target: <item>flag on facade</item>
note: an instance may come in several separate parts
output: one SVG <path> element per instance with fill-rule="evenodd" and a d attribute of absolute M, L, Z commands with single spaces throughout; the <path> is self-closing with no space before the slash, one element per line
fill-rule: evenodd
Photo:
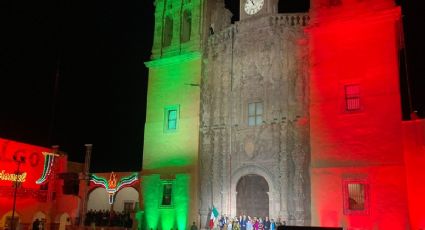
<path fill-rule="evenodd" d="M 216 208 L 214 206 L 211 212 L 211 218 L 210 216 L 209 226 L 211 230 L 214 226 L 214 222 L 216 218 L 217 218 L 219 213 L 218 212 Z"/>

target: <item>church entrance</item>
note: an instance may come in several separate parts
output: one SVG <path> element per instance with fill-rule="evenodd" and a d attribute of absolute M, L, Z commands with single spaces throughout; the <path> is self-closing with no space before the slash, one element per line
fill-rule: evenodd
<path fill-rule="evenodd" d="M 237 204 L 236 207 L 237 215 L 245 215 L 253 217 L 262 217 L 269 216 L 269 195 L 268 197 L 269 187 L 267 181 L 261 176 L 254 174 L 249 174 L 242 177 L 238 182 L 236 188 L 237 195 L 236 200 Z"/>

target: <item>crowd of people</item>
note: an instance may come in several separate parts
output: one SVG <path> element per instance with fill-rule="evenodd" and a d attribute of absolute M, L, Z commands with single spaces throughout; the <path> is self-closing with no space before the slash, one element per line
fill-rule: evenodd
<path fill-rule="evenodd" d="M 45 223 L 45 219 L 39 220 L 38 218 L 34 220 L 32 224 L 32 230 L 43 230 L 44 228 Z"/>
<path fill-rule="evenodd" d="M 130 216 L 130 213 L 126 212 L 118 212 L 106 210 L 89 210 L 86 215 L 86 217 L 84 223 L 87 226 L 93 225 L 98 226 L 111 226 L 120 227 L 131 228 L 133 223 L 133 222 Z"/>
<path fill-rule="evenodd" d="M 217 224 L 220 230 L 276 230 L 278 226 L 286 225 L 286 222 L 280 219 L 276 220 L 272 219 L 269 219 L 269 217 L 261 218 L 263 217 L 252 217 L 244 215 L 238 217 L 230 218 L 225 215 L 221 215 L 219 219 Z"/>

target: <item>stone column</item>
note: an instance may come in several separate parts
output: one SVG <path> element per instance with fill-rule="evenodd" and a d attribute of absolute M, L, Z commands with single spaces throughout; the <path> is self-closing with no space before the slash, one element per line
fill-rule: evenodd
<path fill-rule="evenodd" d="M 87 203 L 88 197 L 89 179 L 90 181 L 89 174 L 90 165 L 92 149 L 92 144 L 85 144 L 86 151 L 85 154 L 84 170 L 82 174 L 82 178 L 81 179 L 83 183 L 83 190 L 80 196 L 81 198 L 81 203 L 80 210 L 81 208 L 80 215 L 80 226 L 84 226 L 85 217 L 87 212 Z M 81 181 L 80 184 L 81 186 Z"/>

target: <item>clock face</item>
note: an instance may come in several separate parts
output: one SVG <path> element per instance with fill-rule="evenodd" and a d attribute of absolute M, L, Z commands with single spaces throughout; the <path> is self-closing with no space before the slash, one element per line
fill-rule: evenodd
<path fill-rule="evenodd" d="M 244 7 L 245 12 L 250 15 L 253 15 L 260 11 L 263 6 L 264 2 L 264 0 L 246 0 Z"/>

